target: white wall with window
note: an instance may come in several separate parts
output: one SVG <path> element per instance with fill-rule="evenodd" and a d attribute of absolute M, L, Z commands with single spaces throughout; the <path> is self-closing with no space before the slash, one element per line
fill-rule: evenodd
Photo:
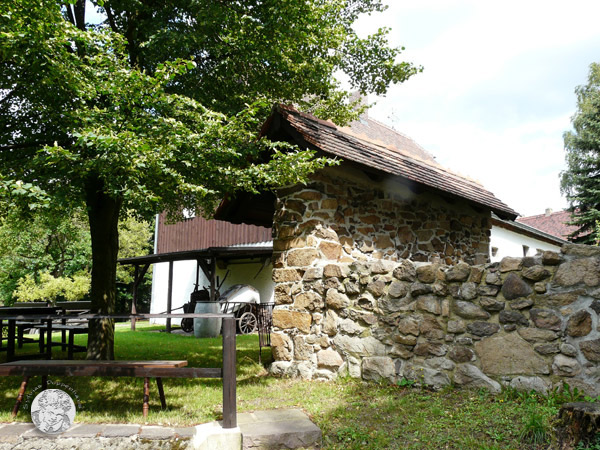
<path fill-rule="evenodd" d="M 507 256 L 514 257 L 533 256 L 542 251 L 549 250 L 559 252 L 561 247 L 560 245 L 554 245 L 508 229 L 493 225 L 491 230 L 490 241 L 490 258 L 491 262 L 496 262 Z"/>

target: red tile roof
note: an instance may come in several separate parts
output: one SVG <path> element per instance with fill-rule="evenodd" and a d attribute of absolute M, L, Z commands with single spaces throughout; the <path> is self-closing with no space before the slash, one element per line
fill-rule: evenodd
<path fill-rule="evenodd" d="M 577 230 L 576 226 L 567 224 L 571 221 L 571 213 L 565 210 L 556 212 L 518 218 L 517 221 L 552 235 L 566 240 L 570 234 Z"/>
<path fill-rule="evenodd" d="M 367 133 L 362 133 L 355 127 L 338 127 L 331 122 L 318 119 L 313 116 L 299 112 L 292 107 L 280 105 L 276 110 L 301 136 L 308 143 L 328 154 L 342 158 L 392 175 L 399 176 L 428 187 L 452 194 L 488 208 L 503 218 L 514 219 L 518 215 L 514 210 L 502 202 L 480 184 L 448 170 L 437 163 L 430 154 L 425 151 L 413 141 L 405 136 L 398 134 L 395 140 L 391 140 L 389 134 L 394 131 L 388 128 L 385 135 L 376 140 L 371 139 Z"/>

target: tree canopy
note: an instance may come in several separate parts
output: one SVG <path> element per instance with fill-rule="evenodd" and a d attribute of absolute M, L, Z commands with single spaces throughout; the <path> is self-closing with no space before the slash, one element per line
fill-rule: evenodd
<path fill-rule="evenodd" d="M 572 214 L 572 223 L 579 227 L 572 235 L 576 241 L 589 244 L 597 244 L 600 237 L 599 233 L 600 215 L 600 64 L 594 62 L 590 67 L 587 84 L 576 87 L 577 105 L 577 110 L 572 119 L 573 130 L 564 133 L 567 169 L 561 173 L 561 190 L 567 196 Z"/>
<path fill-rule="evenodd" d="M 55 211 L 51 214 L 35 214 L 24 217 L 18 214 L 7 214 L 0 219 L 0 302 L 5 305 L 10 305 L 15 301 L 48 301 L 52 302 L 87 299 L 89 295 L 91 274 L 91 247 L 88 222 L 85 213 L 80 209 L 69 213 L 65 211 Z M 127 217 L 119 222 L 119 258 L 124 258 L 145 255 L 151 250 L 153 226 L 148 222 L 136 220 L 132 217 Z M 129 288 L 133 280 L 133 267 L 119 265 L 117 269 L 117 283 Z M 126 312 L 124 305 L 132 299 L 130 293 L 119 291 L 117 301 L 119 305 L 118 312 Z"/>
<path fill-rule="evenodd" d="M 107 19 L 101 24 L 86 23 L 86 1 L 76 0 L 66 3 L 55 0 L 16 0 L 0 3 L 0 178 L 40 189 L 54 204 L 67 209 L 85 205 L 89 219 L 92 250 L 91 299 L 96 312 L 114 313 L 119 216 L 130 212 L 144 218 L 164 209 L 176 216 L 184 208 L 208 215 L 227 192 L 254 191 L 305 181 L 308 174 L 328 163 L 323 159 L 315 159 L 313 153 L 255 137 L 273 102 L 295 103 L 318 116 L 344 122 L 357 115 L 334 75 L 344 71 L 353 87 L 364 93 L 384 94 L 390 84 L 404 81 L 420 69 L 408 63 L 395 61 L 401 50 L 388 46 L 385 29 L 361 39 L 351 27 L 359 15 L 384 9 L 379 0 L 315 0 L 293 1 L 268 0 L 228 1 L 200 0 L 109 0 L 92 2 Z M 99 321 L 90 327 L 88 358 L 112 358 L 113 351 L 111 323 Z M 44 195 L 31 191 L 35 202 Z"/>

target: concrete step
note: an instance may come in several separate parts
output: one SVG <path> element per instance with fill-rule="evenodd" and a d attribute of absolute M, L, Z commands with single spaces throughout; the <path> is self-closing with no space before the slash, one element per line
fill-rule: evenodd
<path fill-rule="evenodd" d="M 123 450 L 131 448 L 146 450 L 173 448 L 195 450 L 256 450 L 321 449 L 321 431 L 301 410 L 285 409 L 238 414 L 238 428 L 224 430 L 218 421 L 193 427 L 178 428 L 133 424 L 76 424 L 64 433 L 55 435 L 42 433 L 31 423 L 8 423 L 0 424 L 0 450 L 18 449 L 27 450 L 58 450 L 66 448 L 85 448 L 91 450 Z"/>
<path fill-rule="evenodd" d="M 242 434 L 243 450 L 250 450 L 309 449 L 321 449 L 322 432 L 302 411 L 295 409 L 283 409 L 280 410 L 257 411 L 253 413 L 241 413 L 237 415 L 238 425 Z"/>

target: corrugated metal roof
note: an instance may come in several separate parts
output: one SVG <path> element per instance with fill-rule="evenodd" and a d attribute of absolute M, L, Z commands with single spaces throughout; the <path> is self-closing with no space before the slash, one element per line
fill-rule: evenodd
<path fill-rule="evenodd" d="M 193 250 L 165 253 L 118 259 L 118 263 L 125 265 L 137 265 L 152 264 L 164 262 L 190 260 L 214 258 L 227 260 L 232 259 L 245 259 L 271 256 L 273 249 L 272 245 L 247 245 L 223 247 L 212 247 L 204 249 Z"/>
<path fill-rule="evenodd" d="M 168 253 L 217 247 L 253 245 L 257 242 L 270 241 L 272 236 L 271 229 L 249 225 L 237 225 L 225 221 L 204 219 L 203 217 L 196 217 L 171 224 L 167 223 L 165 213 L 159 215 L 156 253 Z"/>
<path fill-rule="evenodd" d="M 291 107 L 279 105 L 277 112 L 299 133 L 306 142 L 326 153 L 335 156 L 393 175 L 405 178 L 419 184 L 463 198 L 475 203 L 489 208 L 501 217 L 513 219 L 518 215 L 515 211 L 497 198 L 480 184 L 475 181 L 454 173 L 444 168 L 433 160 L 421 158 L 411 155 L 409 151 L 381 144 L 363 137 L 356 136 L 330 122 L 321 120 L 307 114 L 301 113 Z"/>

